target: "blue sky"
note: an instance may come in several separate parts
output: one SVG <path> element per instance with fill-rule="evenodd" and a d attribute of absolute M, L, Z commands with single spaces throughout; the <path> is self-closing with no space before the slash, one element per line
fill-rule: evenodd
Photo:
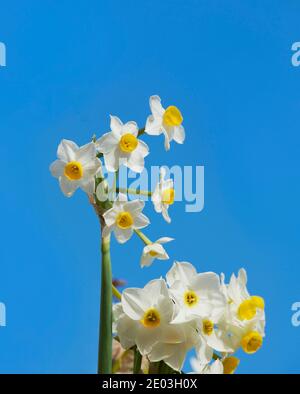
<path fill-rule="evenodd" d="M 253 0 L 235 1 L 231 0 L 99 1 L 11 1 L 0 5 L 0 40 L 7 46 L 7 68 L 0 68 L 1 194 L 0 300 L 7 305 L 7 328 L 0 327 L 0 372 L 49 372 L 92 373 L 96 371 L 97 356 L 100 265 L 98 223 L 84 194 L 79 192 L 71 199 L 64 198 L 47 167 L 55 158 L 57 145 L 62 138 L 72 139 L 83 145 L 95 133 L 100 134 L 108 130 L 110 112 L 126 120 L 136 120 L 142 127 L 149 112 L 148 99 L 151 94 L 159 94 L 165 102 L 178 105 L 183 112 L 187 138 L 184 146 L 174 145 L 169 153 L 165 153 L 161 139 L 145 138 L 152 149 L 146 165 L 205 165 L 205 206 L 203 212 L 186 214 L 183 202 L 172 206 L 172 224 L 168 225 L 147 204 L 146 211 L 152 222 L 146 233 L 153 239 L 167 235 L 177 239 L 168 248 L 171 261 L 158 263 L 147 269 L 139 269 L 140 239 L 134 239 L 122 246 L 112 241 L 113 276 L 126 279 L 129 286 L 142 286 L 148 281 L 166 273 L 173 259 L 191 261 L 199 270 L 223 272 L 227 275 L 243 266 L 248 270 L 250 291 L 266 298 L 267 336 L 263 349 L 253 356 L 243 355 L 239 371 L 245 373 L 300 373 L 299 359 L 300 329 L 291 325 L 291 305 L 300 299 L 299 203 L 300 199 L 299 171 L 300 159 L 299 143 L 300 69 L 291 66 L 291 44 L 300 40 L 299 21 L 300 3 L 295 0 Z"/>

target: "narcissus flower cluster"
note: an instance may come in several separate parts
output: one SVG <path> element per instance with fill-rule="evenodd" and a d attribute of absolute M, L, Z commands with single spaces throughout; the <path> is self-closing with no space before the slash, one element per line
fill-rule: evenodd
<path fill-rule="evenodd" d="M 198 273 L 193 265 L 187 262 L 175 262 L 164 279 L 151 280 L 144 288 L 129 288 L 123 291 L 121 302 L 114 305 L 114 328 L 123 348 L 128 349 L 136 346 L 141 355 L 146 356 L 152 362 L 163 361 L 174 370 L 181 371 L 188 351 L 194 347 L 197 357 L 192 360 L 192 366 L 197 373 L 233 373 L 238 366 L 239 360 L 232 355 L 241 348 L 245 353 L 252 354 L 258 351 L 263 344 L 265 322 L 264 303 L 261 297 L 249 295 L 246 285 L 246 273 L 244 269 L 240 270 L 237 278 L 233 274 L 229 284 L 225 285 L 223 278 L 212 272 Z M 213 362 L 216 357 L 217 361 Z"/>
<path fill-rule="evenodd" d="M 149 146 L 142 139 L 163 134 L 165 151 L 170 151 L 172 141 L 182 145 L 185 139 L 182 111 L 175 105 L 163 106 L 159 96 L 155 95 L 149 99 L 151 114 L 147 117 L 144 128 L 139 128 L 135 121 L 122 122 L 117 116 L 110 116 L 110 130 L 98 138 L 94 136 L 91 141 L 81 147 L 69 140 L 62 140 L 57 149 L 57 159 L 50 166 L 51 173 L 57 179 L 64 195 L 70 198 L 79 187 L 86 193 L 101 223 L 102 280 L 101 287 L 101 313 L 100 320 L 98 373 L 118 372 L 119 359 L 113 362 L 112 351 L 113 332 L 126 355 L 130 354 L 131 365 L 134 373 L 156 373 L 172 373 L 182 371 L 187 354 L 194 348 L 195 356 L 190 360 L 194 373 L 205 374 L 233 374 L 240 361 L 234 354 L 241 348 L 246 354 L 254 354 L 261 348 L 265 334 L 265 322 L 264 301 L 262 297 L 250 295 L 247 289 L 247 273 L 243 268 L 226 283 L 224 275 L 211 272 L 199 273 L 193 265 L 187 262 L 175 262 L 164 278 L 152 280 L 143 288 L 126 288 L 121 295 L 112 282 L 110 251 L 111 234 L 122 245 L 136 235 L 143 242 L 137 260 L 142 268 L 151 266 L 156 260 L 163 261 L 170 259 L 167 250 L 173 238 L 164 236 L 152 242 L 143 231 L 150 224 L 150 220 L 143 212 L 145 204 L 140 195 L 150 197 L 155 211 L 168 223 L 172 222 L 169 211 L 176 200 L 176 185 L 164 167 L 160 168 L 159 179 L 153 191 L 121 188 L 119 183 L 119 171 L 122 165 L 139 174 L 144 170 L 145 160 L 150 152 Z M 114 184 L 110 185 L 103 168 L 114 177 Z M 112 295 L 120 301 L 113 304 Z"/>

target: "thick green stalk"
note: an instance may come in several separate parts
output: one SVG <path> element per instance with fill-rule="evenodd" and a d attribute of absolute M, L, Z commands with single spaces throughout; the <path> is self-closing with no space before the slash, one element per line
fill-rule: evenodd
<path fill-rule="evenodd" d="M 112 275 L 111 271 L 110 248 L 110 236 L 102 239 L 101 251 L 102 253 L 102 272 L 101 295 L 100 321 L 99 340 L 98 365 L 98 374 L 108 374 L 112 373 Z"/>
<path fill-rule="evenodd" d="M 142 356 L 136 347 L 135 346 L 134 353 L 134 359 L 133 374 L 139 374 L 141 369 L 142 357 Z"/>
<path fill-rule="evenodd" d="M 141 190 L 134 189 L 130 188 L 116 188 L 116 192 L 119 192 L 125 194 L 141 195 L 149 197 L 153 196 L 151 191 Z"/>

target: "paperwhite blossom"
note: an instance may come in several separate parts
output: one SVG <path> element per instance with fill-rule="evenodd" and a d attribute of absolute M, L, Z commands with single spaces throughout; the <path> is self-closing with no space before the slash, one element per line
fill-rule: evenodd
<path fill-rule="evenodd" d="M 136 173 L 141 173 L 144 168 L 144 159 L 149 153 L 149 149 L 147 145 L 138 138 L 138 132 L 139 130 L 136 122 L 131 121 L 124 124 L 122 122 L 117 116 L 111 116 L 111 121 L 110 123 L 111 131 L 105 134 L 99 139 L 96 142 L 97 150 L 103 154 L 105 165 L 108 171 L 116 172 L 122 164 L 126 166 Z"/>
<path fill-rule="evenodd" d="M 174 308 L 174 304 L 169 294 L 165 281 L 161 279 L 150 281 L 143 289 L 135 288 L 129 288 L 123 291 L 121 304 L 115 308 L 114 325 L 115 330 L 120 339 L 121 344 L 125 349 L 130 347 L 136 345 L 139 351 L 143 355 L 147 355 L 150 361 L 164 360 L 170 366 L 175 369 L 181 369 L 187 351 L 193 342 L 188 333 L 191 328 L 186 325 L 180 325 L 170 324 L 173 316 Z"/>
<path fill-rule="evenodd" d="M 141 229 L 147 226 L 150 222 L 148 218 L 142 213 L 143 207 L 144 209 L 145 202 L 141 200 L 137 200 L 127 201 L 127 196 L 119 192 L 118 199 L 113 203 L 113 207 L 105 212 L 103 215 L 104 220 L 106 225 L 103 230 L 103 237 L 105 237 L 112 232 L 114 232 L 116 238 L 119 243 L 123 243 L 130 239 L 135 229 Z"/>
<path fill-rule="evenodd" d="M 212 272 L 200 273 L 198 274 L 193 265 L 187 262 L 175 262 L 166 276 L 168 284 L 170 288 L 170 292 L 173 297 L 177 307 L 174 319 L 174 323 L 180 323 L 190 321 L 199 317 L 205 319 L 208 315 L 214 322 L 214 319 L 218 319 L 224 312 L 225 306 L 225 298 L 221 290 L 219 276 Z"/>
<path fill-rule="evenodd" d="M 165 168 L 162 167 L 160 170 L 160 179 L 153 193 L 151 198 L 154 205 L 155 212 L 162 213 L 163 218 L 169 223 L 172 222 L 168 213 L 169 206 L 174 203 L 175 195 L 173 180 L 169 179 L 165 180 L 166 172 Z"/>
<path fill-rule="evenodd" d="M 165 140 L 165 149 L 168 150 L 170 149 L 170 142 L 173 140 L 181 145 L 185 139 L 185 131 L 182 125 L 183 118 L 181 113 L 179 109 L 174 106 L 170 106 L 166 109 L 162 108 L 161 100 L 159 96 L 155 95 L 150 97 L 149 103 L 152 114 L 148 117 L 145 128 L 145 132 L 150 135 L 157 135 L 164 134 Z"/>
<path fill-rule="evenodd" d="M 58 159 L 51 164 L 50 169 L 51 172 L 54 177 L 58 178 L 61 189 L 65 196 L 71 197 L 77 188 L 81 188 L 87 193 L 91 195 L 95 192 L 95 175 L 101 168 L 101 162 L 96 156 L 96 151 L 94 143 L 89 143 L 81 147 L 71 141 L 63 139 L 58 147 L 57 154 Z"/>
<path fill-rule="evenodd" d="M 159 239 L 153 243 L 149 244 L 144 247 L 140 263 L 141 267 L 149 266 L 153 264 L 154 259 L 162 260 L 166 260 L 170 258 L 162 245 L 173 240 L 173 238 L 165 237 Z"/>

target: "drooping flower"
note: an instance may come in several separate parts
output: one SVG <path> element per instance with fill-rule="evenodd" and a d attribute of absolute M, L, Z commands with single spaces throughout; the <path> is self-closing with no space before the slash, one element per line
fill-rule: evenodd
<path fill-rule="evenodd" d="M 180 368 L 185 358 L 187 338 L 186 325 L 180 325 L 170 324 L 173 316 L 174 304 L 169 294 L 165 281 L 161 279 L 150 281 L 143 289 L 135 288 L 129 288 L 123 291 L 121 303 L 115 307 L 114 318 L 114 328 L 120 340 L 120 342 L 125 349 L 136 345 L 139 351 L 143 355 L 147 355 L 150 361 L 163 360 L 173 368 L 178 366 L 178 350 L 185 348 L 184 354 L 180 358 Z"/>
<path fill-rule="evenodd" d="M 153 193 L 151 198 L 154 205 L 155 212 L 162 213 L 163 218 L 169 223 L 172 222 L 168 213 L 169 206 L 173 204 L 175 199 L 175 193 L 173 180 L 169 179 L 165 180 L 166 172 L 165 168 L 162 167 L 160 170 L 160 178 L 158 183 Z"/>
<path fill-rule="evenodd" d="M 148 117 L 145 128 L 145 132 L 150 135 L 159 135 L 163 133 L 165 138 L 165 149 L 168 150 L 170 149 L 170 142 L 173 140 L 181 145 L 185 139 L 185 131 L 182 125 L 183 119 L 182 115 L 180 111 L 177 107 L 172 105 L 165 109 L 162 106 L 160 97 L 156 95 L 150 97 L 149 103 L 152 114 Z"/>
<path fill-rule="evenodd" d="M 110 125 L 111 131 L 105 134 L 99 139 L 95 143 L 97 150 L 103 154 L 105 165 L 108 171 L 116 172 L 122 164 L 126 166 L 135 172 L 140 173 L 144 170 L 144 159 L 149 153 L 149 149 L 147 145 L 138 138 L 138 132 L 139 130 L 136 122 L 131 121 L 124 124 L 122 122 L 117 116 L 111 116 L 111 120 Z"/>
<path fill-rule="evenodd" d="M 170 292 L 173 297 L 177 307 L 176 313 L 174 319 L 174 323 L 181 323 L 191 321 L 200 317 L 204 319 L 208 316 L 213 321 L 223 315 L 225 307 L 225 298 L 221 290 L 220 281 L 218 275 L 212 272 L 200 273 L 198 274 L 193 265 L 187 262 L 175 262 L 170 270 L 167 274 L 167 282 L 170 288 Z"/>
<path fill-rule="evenodd" d="M 152 243 L 144 247 L 140 263 L 141 267 L 149 266 L 153 264 L 154 259 L 162 260 L 166 260 L 170 258 L 162 245 L 173 240 L 173 238 L 165 237 L 163 237 Z"/>
<path fill-rule="evenodd" d="M 54 177 L 58 178 L 61 189 L 65 196 L 71 197 L 77 188 L 81 188 L 91 196 L 95 191 L 95 176 L 101 168 L 101 162 L 96 156 L 96 151 L 94 143 L 89 143 L 81 147 L 71 141 L 63 139 L 58 147 L 57 154 L 58 159 L 50 165 L 50 171 Z"/>
<path fill-rule="evenodd" d="M 119 192 L 118 199 L 113 203 L 113 207 L 105 212 L 103 216 L 106 225 L 103 230 L 103 238 L 113 231 L 118 242 L 123 243 L 130 239 L 135 229 L 141 229 L 147 226 L 150 222 L 148 218 L 142 213 L 143 207 L 144 209 L 145 202 L 141 200 L 137 200 L 127 201 L 127 196 Z"/>

